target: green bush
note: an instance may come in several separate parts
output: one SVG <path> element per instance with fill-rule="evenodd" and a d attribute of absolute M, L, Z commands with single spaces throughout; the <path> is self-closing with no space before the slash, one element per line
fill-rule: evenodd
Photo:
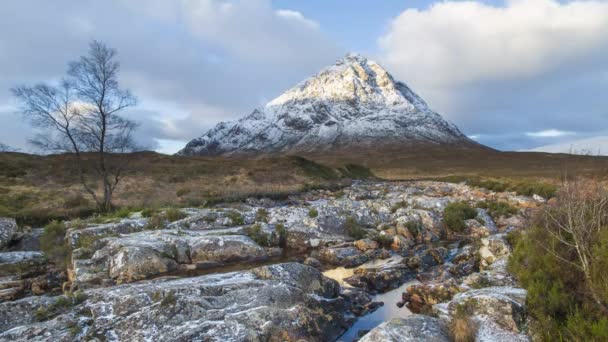
<path fill-rule="evenodd" d="M 310 208 L 308 214 L 308 215 L 310 218 L 314 218 L 318 217 L 318 210 L 315 208 Z"/>
<path fill-rule="evenodd" d="M 393 236 L 386 234 L 377 234 L 373 236 L 373 240 L 377 242 L 381 247 L 386 248 L 390 248 L 394 241 L 394 240 Z"/>
<path fill-rule="evenodd" d="M 539 215 L 527 231 L 508 233 L 508 241 L 515 246 L 508 264 L 508 270 L 516 276 L 522 286 L 527 289 L 527 302 L 529 315 L 532 319 L 531 331 L 544 341 L 608 341 L 608 275 L 605 271 L 608 267 L 608 208 L 604 207 L 601 211 L 594 210 L 602 199 L 592 191 L 576 196 L 558 196 L 559 201 L 556 206 L 547 208 L 548 214 Z M 574 235 L 559 235 L 563 227 L 570 224 L 576 219 L 574 227 L 602 227 L 599 229 L 585 230 L 584 236 L 577 233 L 577 240 L 573 240 Z M 587 262 L 587 272 L 583 267 L 574 244 L 582 246 L 589 252 Z M 581 215 L 572 215 L 572 208 L 580 209 Z"/>
<path fill-rule="evenodd" d="M 70 250 L 65 240 L 67 228 L 63 222 L 53 221 L 45 227 L 40 238 L 40 248 L 51 262 L 58 267 L 65 268 L 67 264 Z"/>
<path fill-rule="evenodd" d="M 162 229 L 165 225 L 166 221 L 166 217 L 164 215 L 157 213 L 155 213 L 150 217 L 146 225 L 146 229 L 151 230 L 155 230 Z"/>
<path fill-rule="evenodd" d="M 158 212 L 158 210 L 151 208 L 146 208 L 141 211 L 141 215 L 146 218 L 152 217 L 154 215 Z"/>
<path fill-rule="evenodd" d="M 367 234 L 366 230 L 362 228 L 356 220 L 355 218 L 351 217 L 347 217 L 347 218 L 343 226 L 346 233 L 350 236 L 357 240 L 360 239 L 364 238 Z"/>
<path fill-rule="evenodd" d="M 462 201 L 460 202 L 455 202 L 448 204 L 444 210 L 443 215 L 443 220 L 446 226 L 451 230 L 455 232 L 464 232 L 467 227 L 464 221 L 466 220 L 475 218 L 478 212 L 467 203 Z"/>
<path fill-rule="evenodd" d="M 239 212 L 235 211 L 230 211 L 225 215 L 231 220 L 233 225 L 243 225 L 244 223 L 244 219 L 242 215 Z"/>
<path fill-rule="evenodd" d="M 246 229 L 246 231 L 247 235 L 259 245 L 263 247 L 265 247 L 269 246 L 269 238 L 268 234 L 264 232 L 261 225 L 257 223 Z"/>
<path fill-rule="evenodd" d="M 285 248 L 287 243 L 287 237 L 288 233 L 287 230 L 283 224 L 280 223 L 275 226 L 275 231 L 277 234 L 279 238 L 279 245 L 280 247 Z"/>
<path fill-rule="evenodd" d="M 502 216 L 512 216 L 518 212 L 517 208 L 513 207 L 509 203 L 501 201 L 479 201 L 476 206 L 479 208 L 486 209 L 491 216 L 496 219 Z"/>
<path fill-rule="evenodd" d="M 405 226 L 413 237 L 416 238 L 417 238 L 420 233 L 421 229 L 422 231 L 421 223 L 418 221 L 408 221 L 405 225 Z"/>
<path fill-rule="evenodd" d="M 180 210 L 175 208 L 170 208 L 165 211 L 165 215 L 168 221 L 170 222 L 174 222 L 182 219 L 188 216 L 186 214 Z"/>
<path fill-rule="evenodd" d="M 263 208 L 259 208 L 256 212 L 256 214 L 255 218 L 256 222 L 262 222 L 267 223 L 268 221 L 268 216 L 269 214 L 267 209 Z"/>
<path fill-rule="evenodd" d="M 191 189 L 187 188 L 181 188 L 176 190 L 176 195 L 177 197 L 181 197 L 186 195 L 190 193 L 191 193 Z"/>

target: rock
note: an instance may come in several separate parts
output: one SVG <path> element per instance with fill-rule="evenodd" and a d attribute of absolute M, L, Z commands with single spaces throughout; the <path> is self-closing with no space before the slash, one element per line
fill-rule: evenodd
<path fill-rule="evenodd" d="M 502 217 L 498 219 L 496 223 L 499 228 L 500 231 L 503 232 L 514 229 L 521 229 L 526 227 L 527 225 L 527 221 L 523 216 L 519 215 L 513 215 L 515 216 L 507 217 Z"/>
<path fill-rule="evenodd" d="M 40 238 L 44 230 L 43 228 L 37 228 L 35 229 L 31 229 L 30 231 L 22 232 L 21 236 L 8 247 L 7 251 L 40 251 Z M 20 236 L 17 233 L 16 236 Z"/>
<path fill-rule="evenodd" d="M 53 319 L 41 322 L 32 322 L 28 320 L 10 326 L 22 325 L 0 334 L 0 340 L 22 341 L 35 340 L 46 340 L 51 335 L 55 341 L 73 340 L 73 331 L 81 332 L 81 339 L 136 341 L 155 340 L 243 341 L 290 340 L 323 341 L 334 340 L 343 333 L 350 323 L 347 317 L 350 313 L 347 301 L 339 295 L 339 285 L 334 281 L 324 277 L 319 271 L 299 263 L 289 263 L 262 267 L 248 271 L 209 275 L 184 279 L 152 281 L 86 291 L 87 301 L 74 306 Z"/>
<path fill-rule="evenodd" d="M 488 229 L 490 235 L 498 232 L 498 228 L 495 223 L 492 217 L 491 217 L 486 209 L 478 208 L 477 209 L 477 220 L 484 226 Z"/>
<path fill-rule="evenodd" d="M 409 341 L 414 342 L 450 342 L 447 332 L 447 330 L 438 319 L 427 316 L 415 314 L 402 319 L 393 319 L 387 322 L 381 324 L 362 337 L 358 342 L 405 342 Z"/>
<path fill-rule="evenodd" d="M 467 226 L 467 230 L 470 237 L 474 239 L 477 239 L 489 236 L 491 233 L 489 228 L 484 225 L 483 225 L 475 219 L 468 219 L 470 220 L 465 220 L 465 225 Z"/>
<path fill-rule="evenodd" d="M 454 295 L 460 292 L 460 290 L 457 284 L 453 279 L 447 282 L 436 284 L 418 284 L 409 286 L 406 291 L 402 295 L 402 299 L 406 306 L 414 313 L 431 313 L 432 305 L 451 300 Z"/>
<path fill-rule="evenodd" d="M 62 284 L 66 280 L 66 276 L 65 272 L 53 269 L 47 262 L 47 260 L 41 252 L 33 252 L 12 252 L 0 253 L 0 301 L 13 300 L 20 298 L 27 295 L 40 295 L 48 293 L 60 293 Z"/>
<path fill-rule="evenodd" d="M 503 257 L 510 255 L 511 249 L 503 234 L 498 234 L 492 236 L 488 238 L 481 239 L 481 247 L 479 248 L 480 264 L 480 268 L 483 269 L 495 262 L 498 258 Z"/>
<path fill-rule="evenodd" d="M 12 240 L 14 235 L 18 232 L 18 227 L 14 218 L 0 218 L 0 250 L 1 250 L 8 246 Z"/>
<path fill-rule="evenodd" d="M 506 271 L 507 257 L 503 257 L 498 259 L 485 270 L 480 272 L 471 274 L 462 281 L 462 286 L 473 288 L 480 288 L 496 286 L 515 286 L 517 281 Z"/>
<path fill-rule="evenodd" d="M 313 256 L 322 262 L 334 265 L 348 267 L 355 267 L 360 265 L 368 261 L 369 257 L 365 254 L 361 252 L 358 248 L 354 247 L 331 247 L 329 248 L 325 248 L 314 252 Z"/>
<path fill-rule="evenodd" d="M 307 257 L 304 261 L 304 264 L 311 267 L 318 269 L 321 268 L 322 265 L 320 261 L 316 259 L 311 257 Z"/>
<path fill-rule="evenodd" d="M 69 245 L 74 249 L 80 247 L 85 242 L 101 239 L 107 237 L 113 237 L 118 236 L 121 234 L 128 234 L 145 230 L 147 222 L 147 219 L 124 219 L 117 223 L 109 223 L 81 229 L 75 229 L 73 228 L 69 229 L 66 235 Z"/>
<path fill-rule="evenodd" d="M 460 308 L 470 316 L 479 319 L 489 320 L 493 322 L 503 329 L 510 331 L 519 333 L 524 327 L 526 320 L 526 290 L 518 288 L 508 287 L 487 287 L 489 288 L 477 289 L 457 294 L 447 306 L 449 315 L 452 315 Z"/>
<path fill-rule="evenodd" d="M 252 262 L 262 261 L 281 254 L 281 250 L 274 248 L 264 248 L 256 244 L 251 238 L 241 235 L 231 235 L 213 236 L 198 231 L 163 230 L 159 231 L 149 231 L 130 234 L 119 237 L 110 237 L 99 241 L 95 247 L 100 247 L 89 259 L 87 254 L 80 259 L 77 252 L 72 263 L 74 279 L 77 285 L 101 285 L 106 280 L 111 280 L 119 284 L 145 279 L 155 276 L 173 272 L 185 268 L 197 268 L 218 266 L 245 261 Z"/>
<path fill-rule="evenodd" d="M 435 248 L 424 249 L 420 254 L 419 252 L 419 256 L 421 263 L 421 268 L 425 269 L 440 265 L 444 263 L 449 253 L 447 249 L 443 247 L 439 247 Z"/>
<path fill-rule="evenodd" d="M 397 288 L 404 283 L 412 279 L 414 275 L 408 266 L 404 264 L 402 258 L 393 258 L 382 262 L 379 266 L 362 267 L 354 270 L 353 276 L 346 278 L 345 281 L 352 286 L 364 289 L 369 292 L 374 293 L 382 293 Z"/>
<path fill-rule="evenodd" d="M 358 248 L 360 250 L 364 252 L 368 250 L 372 250 L 380 248 L 377 242 L 368 238 L 367 238 L 365 239 L 358 240 L 354 242 L 354 246 Z"/>
<path fill-rule="evenodd" d="M 451 261 L 452 265 L 449 267 L 449 271 L 456 276 L 460 277 L 468 275 L 475 271 L 479 270 L 479 261 L 477 257 L 477 251 L 470 245 L 464 247 L 453 257 Z"/>

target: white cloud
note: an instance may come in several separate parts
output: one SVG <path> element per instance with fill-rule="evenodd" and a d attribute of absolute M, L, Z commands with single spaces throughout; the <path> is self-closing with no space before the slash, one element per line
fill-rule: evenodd
<path fill-rule="evenodd" d="M 608 2 L 594 1 L 573 1 L 562 4 L 554 0 L 508 0 L 504 7 L 496 7 L 473 1 L 459 2 L 453 1 L 439 2 L 424 10 L 408 9 L 393 20 L 387 33 L 379 39 L 385 62 L 401 75 L 422 85 L 445 86 L 492 80 L 501 80 L 534 76 L 599 53 L 606 55 L 608 44 Z"/>
<path fill-rule="evenodd" d="M 572 135 L 576 135 L 576 133 L 575 132 L 556 130 L 558 129 L 547 129 L 549 130 L 545 130 L 534 132 L 527 132 L 526 135 L 530 137 L 550 137 L 550 138 L 567 136 Z"/>

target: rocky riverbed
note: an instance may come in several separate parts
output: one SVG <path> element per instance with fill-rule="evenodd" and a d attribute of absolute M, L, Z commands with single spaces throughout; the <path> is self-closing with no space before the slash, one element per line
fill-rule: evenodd
<path fill-rule="evenodd" d="M 145 217 L 135 212 L 128 218 L 109 223 L 69 222 L 65 241 L 71 252 L 67 270 L 52 264 L 36 244 L 42 230 L 18 228 L 11 219 L 0 220 L 0 341 L 69 341 L 73 340 L 126 341 L 162 340 L 243 341 L 388 341 L 449 341 L 452 337 L 449 327 L 455 319 L 464 319 L 471 324 L 477 341 L 527 340 L 525 294 L 505 268 L 511 249 L 505 237 L 510 230 L 525 229 L 528 213 L 544 203 L 542 198 L 492 192 L 461 184 L 419 181 L 415 182 L 360 182 L 339 191 L 311 191 L 280 202 L 261 199 L 203 209 L 182 209 L 180 218 L 171 222 L 162 216 Z M 464 202 L 475 208 L 475 217 L 463 221 L 464 230 L 451 230 L 444 222 L 444 209 L 452 202 Z M 512 211 L 492 210 L 491 203 L 508 203 Z"/>

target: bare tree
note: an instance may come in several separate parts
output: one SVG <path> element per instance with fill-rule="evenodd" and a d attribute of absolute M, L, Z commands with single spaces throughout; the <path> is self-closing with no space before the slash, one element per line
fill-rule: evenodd
<path fill-rule="evenodd" d="M 43 133 L 36 136 L 31 142 L 40 149 L 50 153 L 73 153 L 78 167 L 80 180 L 83 186 L 93 199 L 101 211 L 111 210 L 113 194 L 124 174 L 124 169 L 128 160 L 126 153 L 138 150 L 132 135 L 137 126 L 134 122 L 119 116 L 123 109 L 136 105 L 136 99 L 129 91 L 121 88 L 118 82 L 119 63 L 116 58 L 117 52 L 98 41 L 91 41 L 89 48 L 89 54 L 70 64 L 67 75 L 58 86 L 39 84 L 32 87 L 22 86 L 11 90 L 22 106 L 22 113 L 37 127 L 42 129 Z M 97 179 L 92 181 L 86 177 L 87 165 L 85 155 L 96 155 L 93 165 Z M 99 195 L 97 191 L 101 185 L 103 195 Z"/>
<path fill-rule="evenodd" d="M 557 197 L 558 205 L 545 207 L 542 228 L 553 238 L 541 243 L 540 247 L 557 259 L 573 267 L 582 273 L 589 294 L 593 300 L 604 313 L 608 314 L 608 303 L 604 296 L 608 289 L 607 277 L 604 269 L 597 269 L 604 265 L 598 265 L 595 256 L 602 236 L 608 229 L 608 192 L 606 188 L 597 182 L 591 181 L 574 180 L 565 182 L 562 187 Z"/>

